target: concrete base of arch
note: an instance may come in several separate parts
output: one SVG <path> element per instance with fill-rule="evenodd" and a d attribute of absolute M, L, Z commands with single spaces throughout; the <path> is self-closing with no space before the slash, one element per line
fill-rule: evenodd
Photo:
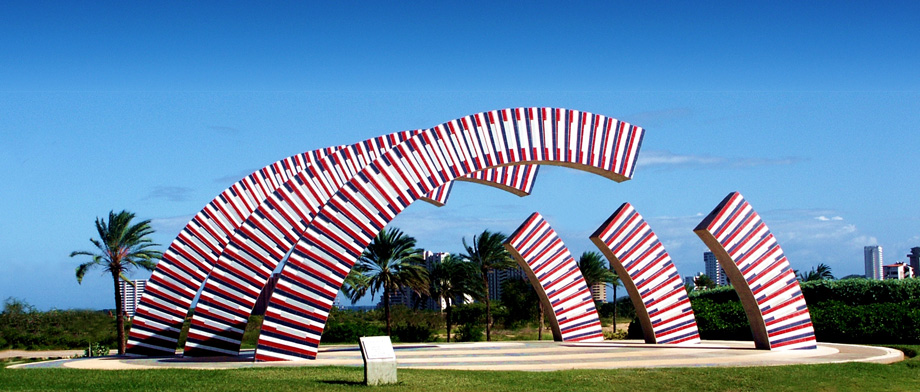
<path fill-rule="evenodd" d="M 905 359 L 899 350 L 879 347 L 825 343 L 818 343 L 816 350 L 763 351 L 756 350 L 752 341 L 706 341 L 694 346 L 651 345 L 639 340 L 625 340 L 587 343 L 574 343 L 543 341 L 418 344 L 394 344 L 399 368 L 475 370 L 498 370 L 543 371 L 574 369 L 656 368 L 693 367 L 741 367 L 854 362 L 891 363 Z M 64 360 L 16 365 L 21 368 L 56 367 L 87 369 L 159 369 L 166 368 L 227 369 L 290 366 L 363 366 L 360 351 L 356 346 L 321 346 L 316 360 L 279 362 L 252 362 L 253 351 L 249 350 L 240 357 L 188 358 L 108 357 Z"/>

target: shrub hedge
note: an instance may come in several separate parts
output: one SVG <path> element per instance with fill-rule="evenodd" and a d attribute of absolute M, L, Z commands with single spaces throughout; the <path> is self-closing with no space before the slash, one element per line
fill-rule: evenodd
<path fill-rule="evenodd" d="M 889 280 L 848 279 L 844 280 L 803 282 L 801 287 L 813 321 L 816 337 L 820 341 L 846 343 L 920 344 L 920 279 Z M 751 340 L 752 336 L 747 319 L 736 293 L 732 287 L 720 287 L 712 290 L 694 291 L 689 294 L 702 339 Z M 630 325 L 630 338 L 642 338 L 642 333 L 638 325 Z"/>
<path fill-rule="evenodd" d="M 0 313 L 0 349 L 24 349 L 31 350 L 54 349 L 77 349 L 86 348 L 92 343 L 113 347 L 117 346 L 115 319 L 109 312 L 88 310 L 53 310 L 42 312 L 19 300 L 10 298 L 5 301 L 2 313 Z"/>

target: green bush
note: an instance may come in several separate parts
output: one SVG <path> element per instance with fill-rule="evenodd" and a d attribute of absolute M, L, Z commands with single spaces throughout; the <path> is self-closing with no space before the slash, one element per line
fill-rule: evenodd
<path fill-rule="evenodd" d="M 601 318 L 612 318 L 614 314 L 614 309 L 615 307 L 617 317 L 622 319 L 627 318 L 635 318 L 635 309 L 631 300 L 628 296 L 619 298 L 614 302 L 605 302 L 595 301 L 596 308 Z"/>
<path fill-rule="evenodd" d="M 698 298 L 708 300 L 717 303 L 723 303 L 739 301 L 739 297 L 733 287 L 729 286 L 722 286 L 711 289 L 705 290 L 691 291 L 688 295 L 691 300 L 692 301 Z"/>
<path fill-rule="evenodd" d="M 710 340 L 752 340 L 753 338 L 748 320 L 740 301 L 718 303 L 712 300 L 704 298 L 698 298 L 690 302 L 696 318 L 701 339 Z"/>
<path fill-rule="evenodd" d="M 406 343 L 411 342 L 428 342 L 433 341 L 435 337 L 434 334 L 435 330 L 429 326 L 424 324 L 401 324 L 392 329 L 392 332 L 397 341 Z"/>
<path fill-rule="evenodd" d="M 848 305 L 842 301 L 827 301 L 809 306 L 809 310 L 815 329 L 816 338 L 820 341 L 847 343 L 898 344 L 915 344 L 920 343 L 920 299 L 899 303 L 882 303 L 862 305 Z"/>
<path fill-rule="evenodd" d="M 848 305 L 863 305 L 881 303 L 896 303 L 915 298 L 920 298 L 920 279 L 890 280 L 848 279 L 844 280 L 825 280 L 799 283 L 806 301 L 810 305 L 828 301 L 838 301 Z M 698 298 L 704 298 L 719 303 L 738 301 L 738 297 L 731 285 L 708 290 L 694 291 L 689 294 L 691 300 Z"/>
<path fill-rule="evenodd" d="M 913 299 L 920 299 L 920 279 L 890 280 L 847 279 L 845 280 L 832 280 L 805 282 L 801 284 L 803 294 L 809 306 L 823 302 L 830 301 L 842 302 L 847 305 L 866 305 L 882 303 L 899 303 Z"/>
<path fill-rule="evenodd" d="M 890 280 L 847 279 L 805 282 L 801 284 L 803 295 L 809 308 L 817 340 L 826 342 L 857 343 L 920 344 L 920 279 Z M 733 287 L 721 287 L 712 290 L 696 291 L 689 294 L 702 339 L 752 340 L 750 327 Z M 635 337 L 642 338 L 640 329 Z"/>
<path fill-rule="evenodd" d="M 478 323 L 466 323 L 461 325 L 458 329 L 456 336 L 456 341 L 461 342 L 473 342 L 480 341 L 484 340 L 484 326 Z"/>
<path fill-rule="evenodd" d="M 321 343 L 357 343 L 360 337 L 369 336 L 378 336 L 385 335 L 384 329 L 378 325 L 363 321 L 357 321 L 341 322 L 333 321 L 327 323 L 321 338 Z"/>
<path fill-rule="evenodd" d="M 507 314 L 502 319 L 493 314 L 496 323 L 500 323 L 507 328 L 512 329 L 520 328 L 525 325 L 534 323 L 539 318 L 539 298 L 529 281 L 521 279 L 507 279 L 502 284 L 501 303 Z M 493 302 L 493 307 L 498 303 Z"/>
<path fill-rule="evenodd" d="M 25 349 L 30 350 L 53 349 L 82 349 L 92 342 L 96 342 L 102 345 L 111 346 L 117 345 L 117 340 L 114 317 L 108 312 L 87 310 L 53 310 L 42 312 L 20 300 L 9 298 L 4 303 L 3 310 L 0 314 L 0 349 Z"/>
<path fill-rule="evenodd" d="M 103 346 L 98 343 L 91 343 L 84 351 L 83 357 L 99 357 L 108 355 L 109 351 L 110 351 L 108 346 Z"/>
<path fill-rule="evenodd" d="M 435 339 L 435 332 L 442 327 L 444 323 L 442 315 L 438 312 L 426 310 L 416 310 L 410 309 L 404 306 L 394 306 L 391 310 L 392 324 L 392 333 L 394 338 L 400 342 L 429 342 Z"/>

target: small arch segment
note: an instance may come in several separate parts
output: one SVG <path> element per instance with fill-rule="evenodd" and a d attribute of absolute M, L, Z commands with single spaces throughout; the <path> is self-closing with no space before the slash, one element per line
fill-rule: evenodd
<path fill-rule="evenodd" d="M 665 248 L 649 225 L 630 203 L 624 203 L 590 236 L 591 240 L 605 256 L 620 278 L 630 296 L 647 343 L 667 344 L 700 343 L 700 338 L 694 314 L 680 275 Z"/>
<path fill-rule="evenodd" d="M 587 342 L 603 341 L 603 334 L 592 294 L 569 250 L 541 214 L 535 212 L 529 217 L 509 236 L 504 245 L 525 272 L 543 304 L 544 309 L 550 309 L 550 324 L 555 341 L 572 342 L 576 341 Z"/>
<path fill-rule="evenodd" d="M 730 279 L 740 299 L 750 323 L 756 348 L 772 350 L 816 349 L 816 342 L 812 321 L 799 284 L 782 249 L 764 222 L 739 192 L 731 192 L 720 203 L 694 230 L 714 254 Z"/>

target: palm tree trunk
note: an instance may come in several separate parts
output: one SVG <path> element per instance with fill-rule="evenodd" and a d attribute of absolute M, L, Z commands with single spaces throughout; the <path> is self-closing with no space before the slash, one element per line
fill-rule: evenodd
<path fill-rule="evenodd" d="M 446 322 L 447 338 L 447 342 L 449 343 L 451 339 L 452 310 L 451 307 L 450 298 L 446 298 Z"/>
<path fill-rule="evenodd" d="M 539 308 L 539 323 L 538 336 L 538 340 L 542 340 L 542 334 L 544 327 L 544 306 L 542 300 L 540 300 L 539 302 L 538 300 Z"/>
<path fill-rule="evenodd" d="M 389 296 L 390 290 L 384 290 L 384 294 L 383 299 L 385 311 L 386 332 L 387 336 L 391 336 L 391 332 L 390 305 L 390 300 Z"/>
<path fill-rule="evenodd" d="M 112 271 L 113 277 L 115 293 L 116 308 L 116 325 L 117 333 L 118 355 L 125 355 L 125 344 L 124 321 L 124 312 L 120 287 L 119 282 L 119 273 L 115 271 Z"/>
<path fill-rule="evenodd" d="M 615 284 L 613 287 L 614 294 L 613 303 L 614 301 L 613 314 L 613 332 L 617 331 L 616 321 L 617 323 L 617 287 Z"/>
<path fill-rule="evenodd" d="M 483 280 L 485 291 L 485 298 L 484 298 L 486 306 L 486 335 L 487 341 L 491 341 L 491 334 L 490 336 L 492 320 L 491 316 L 490 299 L 487 274 L 483 274 Z"/>

